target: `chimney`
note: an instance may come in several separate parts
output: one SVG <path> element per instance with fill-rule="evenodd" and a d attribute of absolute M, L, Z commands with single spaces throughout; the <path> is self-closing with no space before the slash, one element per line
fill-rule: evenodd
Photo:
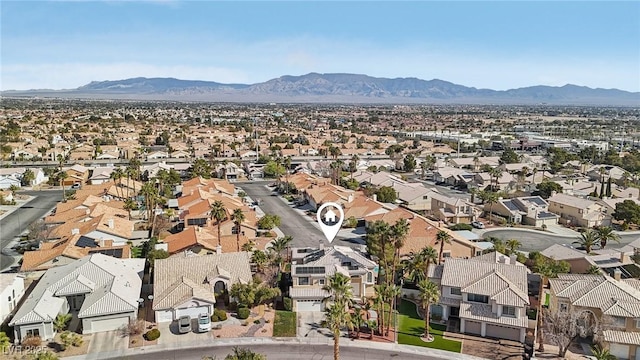
<path fill-rule="evenodd" d="M 517 256 L 516 254 L 512 254 L 511 256 L 510 254 L 510 262 L 508 262 L 512 265 L 515 265 L 517 262 Z"/>
<path fill-rule="evenodd" d="M 108 222 L 107 223 L 109 228 L 112 229 L 114 228 L 114 220 L 112 219 L 108 219 Z"/>
<path fill-rule="evenodd" d="M 373 200 L 376 201 L 377 201 L 377 194 L 373 194 L 372 197 Z"/>
<path fill-rule="evenodd" d="M 220 255 L 221 253 L 222 255 L 222 249 L 221 245 L 217 245 L 216 248 L 216 254 Z"/>
<path fill-rule="evenodd" d="M 319 249 L 322 250 L 324 249 L 324 244 L 323 240 L 319 240 Z"/>
<path fill-rule="evenodd" d="M 614 279 L 620 281 L 621 279 L 621 277 L 622 273 L 620 269 L 616 268 L 614 271 Z"/>
<path fill-rule="evenodd" d="M 79 228 L 73 228 L 71 231 L 71 235 L 74 235 L 79 234 Z"/>
<path fill-rule="evenodd" d="M 627 253 L 623 252 L 621 252 L 620 255 L 620 261 L 622 264 L 626 264 L 630 262 L 630 258 Z"/>

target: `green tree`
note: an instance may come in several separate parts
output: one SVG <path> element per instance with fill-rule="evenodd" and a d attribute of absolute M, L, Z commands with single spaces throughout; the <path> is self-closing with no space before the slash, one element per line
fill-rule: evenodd
<path fill-rule="evenodd" d="M 26 169 L 22 176 L 21 181 L 21 185 L 24 186 L 31 186 L 33 181 L 35 180 L 35 176 L 34 172 L 30 169 Z"/>
<path fill-rule="evenodd" d="M 53 325 L 55 330 L 59 332 L 66 330 L 69 323 L 72 319 L 72 315 L 70 314 L 59 314 L 54 321 Z"/>
<path fill-rule="evenodd" d="M 430 312 L 430 308 L 432 304 L 437 303 L 439 299 L 440 293 L 438 286 L 434 283 L 428 280 L 423 279 L 419 282 L 418 286 L 419 290 L 419 298 L 421 302 L 421 305 L 425 315 L 424 317 L 425 323 L 424 336 L 427 340 L 433 337 L 429 334 Z"/>
<path fill-rule="evenodd" d="M 251 262 L 255 264 L 257 268 L 257 272 L 262 272 L 264 266 L 268 263 L 269 259 L 267 255 L 264 251 L 258 250 L 254 250 L 251 256 Z"/>
<path fill-rule="evenodd" d="M 587 229 L 587 230 L 581 233 L 577 241 L 572 242 L 575 244 L 578 244 L 585 249 L 588 255 L 591 253 L 592 247 L 598 243 L 598 234 L 595 230 L 591 229 Z"/>
<path fill-rule="evenodd" d="M 263 169 L 264 175 L 265 177 L 272 178 L 277 178 L 285 174 L 285 169 L 283 165 L 278 163 L 272 160 L 267 162 Z"/>
<path fill-rule="evenodd" d="M 66 191 L 64 187 L 64 181 L 68 178 L 68 174 L 66 172 L 62 171 L 60 171 L 57 176 L 60 186 L 62 190 L 62 200 L 63 202 L 66 201 Z"/>
<path fill-rule="evenodd" d="M 397 194 L 395 190 L 391 187 L 387 186 L 382 186 L 384 187 L 379 188 L 377 192 L 376 191 L 377 199 L 378 201 L 386 203 L 393 203 L 395 202 L 397 198 Z"/>
<path fill-rule="evenodd" d="M 0 352 L 4 353 L 9 348 L 11 344 L 10 339 L 5 332 L 0 332 Z"/>
<path fill-rule="evenodd" d="M 522 245 L 521 242 L 516 239 L 510 239 L 505 244 L 508 250 L 508 255 L 515 254 L 521 246 Z"/>
<path fill-rule="evenodd" d="M 188 177 L 191 179 L 195 178 L 200 177 L 207 179 L 211 178 L 212 169 L 209 163 L 205 159 L 198 158 L 193 161 L 192 166 L 188 170 Z"/>
<path fill-rule="evenodd" d="M 451 235 L 447 232 L 443 230 L 439 230 L 436 235 L 436 244 L 439 244 L 438 264 L 441 264 L 444 250 L 444 244 L 451 244 Z"/>
<path fill-rule="evenodd" d="M 247 348 L 242 348 L 234 347 L 233 353 L 227 355 L 223 360 L 267 360 L 266 356 L 262 354 L 254 352 Z"/>
<path fill-rule="evenodd" d="M 59 360 L 59 357 L 52 352 L 47 350 L 48 351 L 40 352 L 36 353 L 38 354 L 32 355 L 32 359 L 35 360 Z"/>
<path fill-rule="evenodd" d="M 410 254 L 408 259 L 405 261 L 404 266 L 405 273 L 413 283 L 418 283 L 420 280 L 427 279 L 428 269 L 430 265 L 438 260 L 438 253 L 432 246 L 427 246 L 419 252 L 415 254 Z"/>
<path fill-rule="evenodd" d="M 537 191 L 534 192 L 533 195 L 537 195 L 547 200 L 551 196 L 553 192 L 562 193 L 563 189 L 561 185 L 555 182 L 549 181 L 544 179 L 541 183 L 536 186 Z"/>
<path fill-rule="evenodd" d="M 334 342 L 334 360 L 340 360 L 340 353 L 339 346 L 341 329 L 351 324 L 350 313 L 348 312 L 344 303 L 340 301 L 336 301 L 325 309 L 325 318 L 322 325 L 332 331 Z"/>
<path fill-rule="evenodd" d="M 222 201 L 217 200 L 211 205 L 210 214 L 211 219 L 216 221 L 218 237 L 218 245 L 222 246 L 221 245 L 221 223 L 227 219 L 227 212 L 226 207 Z"/>
<path fill-rule="evenodd" d="M 242 209 L 238 208 L 234 210 L 231 216 L 231 217 L 236 227 L 236 229 L 237 251 L 240 252 L 240 236 L 242 228 L 241 227 L 242 224 L 246 218 L 246 217 Z"/>
<path fill-rule="evenodd" d="M 357 170 L 357 166 L 360 159 L 358 156 L 359 155 L 354 154 L 351 159 L 349 163 L 349 170 L 351 178 L 352 179 L 353 179 L 353 175 Z"/>
<path fill-rule="evenodd" d="M 264 216 L 257 221 L 257 224 L 259 229 L 270 230 L 274 228 L 275 227 L 280 226 L 281 222 L 281 220 L 279 216 L 272 214 L 265 214 Z"/>
<path fill-rule="evenodd" d="M 597 240 L 600 242 L 600 248 L 605 248 L 608 242 L 613 241 L 620 244 L 620 239 L 619 235 L 615 233 L 611 227 L 607 226 L 601 226 L 596 228 L 595 228 Z"/>
<path fill-rule="evenodd" d="M 605 196 L 610 198 L 612 196 L 612 192 L 611 183 L 612 181 L 610 176 L 607 181 L 606 188 L 606 192 Z"/>
<path fill-rule="evenodd" d="M 500 164 L 512 164 L 517 163 L 520 161 L 520 157 L 513 149 L 509 148 L 508 148 L 503 151 L 499 160 Z"/>
<path fill-rule="evenodd" d="M 483 201 L 489 204 L 489 223 L 492 223 L 492 213 L 493 205 L 498 202 L 499 196 L 499 194 L 495 192 L 484 192 L 483 197 L 484 197 Z"/>
<path fill-rule="evenodd" d="M 627 224 L 640 224 L 640 205 L 636 204 L 633 200 L 625 200 L 622 202 L 616 204 L 615 210 L 613 216 L 616 220 L 623 221 Z"/>
<path fill-rule="evenodd" d="M 264 303 L 280 295 L 280 288 L 273 288 L 268 286 L 264 283 L 255 278 L 248 284 L 237 283 L 233 284 L 228 294 L 239 301 L 237 303 L 251 307 Z"/>
<path fill-rule="evenodd" d="M 324 300 L 329 300 L 335 303 L 339 303 L 345 306 L 352 306 L 352 290 L 351 281 L 350 277 L 345 275 L 341 273 L 336 273 L 328 278 L 327 284 L 323 286 L 323 290 L 327 292 L 330 295 Z"/>
<path fill-rule="evenodd" d="M 597 345 L 591 347 L 591 350 L 596 360 L 617 360 L 617 357 L 612 354 L 611 354 L 609 350 L 601 346 Z"/>
<path fill-rule="evenodd" d="M 290 235 L 286 235 L 286 236 L 275 239 L 271 244 L 271 249 L 275 255 L 274 259 L 281 270 L 282 270 L 283 266 L 284 257 L 282 257 L 282 253 L 287 250 L 293 240 L 293 239 Z"/>
<path fill-rule="evenodd" d="M 416 160 L 413 154 L 408 154 L 403 158 L 404 171 L 408 172 L 412 172 L 415 170 L 416 166 Z"/>

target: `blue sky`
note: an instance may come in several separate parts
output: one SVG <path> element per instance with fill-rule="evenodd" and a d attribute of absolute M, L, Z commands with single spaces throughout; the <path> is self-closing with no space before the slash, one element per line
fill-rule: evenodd
<path fill-rule="evenodd" d="M 588 86 L 640 91 L 640 2 L 546 1 L 352 2 L 290 2 L 140 1 L 72 1 L 66 2 L 6 1 L 0 1 L 1 26 L 1 89 L 74 88 L 95 80 L 114 80 L 138 76 L 209 80 L 223 82 L 254 83 L 285 75 L 298 75 L 310 72 L 350 72 L 385 77 L 416 77 L 428 80 L 436 78 L 481 88 L 506 89 L 540 84 L 559 86 L 569 83 Z"/>

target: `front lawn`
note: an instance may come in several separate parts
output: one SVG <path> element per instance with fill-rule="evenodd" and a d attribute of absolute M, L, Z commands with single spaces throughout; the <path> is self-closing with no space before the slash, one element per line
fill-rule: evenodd
<path fill-rule="evenodd" d="M 430 333 L 434 338 L 434 342 L 425 342 L 420 338 L 424 332 L 424 320 L 419 317 L 417 313 L 415 304 L 406 300 L 402 300 L 399 307 L 399 324 L 398 343 L 432 348 L 455 352 L 461 352 L 461 342 L 442 338 L 442 335 L 446 329 L 446 325 L 430 324 Z"/>
<path fill-rule="evenodd" d="M 276 311 L 273 329 L 273 337 L 296 337 L 296 313 L 288 311 Z"/>

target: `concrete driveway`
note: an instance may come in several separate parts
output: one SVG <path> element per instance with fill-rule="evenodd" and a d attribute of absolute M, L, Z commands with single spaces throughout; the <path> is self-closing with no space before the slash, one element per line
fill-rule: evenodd
<path fill-rule="evenodd" d="M 124 351 L 128 349 L 128 345 L 129 337 L 125 336 L 126 337 L 121 336 L 120 331 L 110 331 L 108 332 L 101 332 L 92 334 L 91 340 L 88 347 L 88 354 L 92 354 L 104 352 L 113 352 Z"/>
<path fill-rule="evenodd" d="M 184 343 L 182 344 L 208 341 L 212 341 L 214 339 L 213 334 L 211 331 L 204 333 L 199 333 L 193 330 L 197 328 L 197 319 L 192 319 L 192 330 L 189 332 L 181 335 L 178 331 L 177 321 L 175 321 L 168 323 L 160 323 L 156 326 L 162 334 L 158 340 L 158 344 L 171 344 Z"/>
<path fill-rule="evenodd" d="M 329 329 L 321 327 L 322 320 L 324 319 L 324 312 L 297 312 L 297 320 L 298 326 L 297 331 L 298 337 L 325 338 L 331 338 L 333 337 Z M 342 336 L 345 336 L 344 332 Z"/>

